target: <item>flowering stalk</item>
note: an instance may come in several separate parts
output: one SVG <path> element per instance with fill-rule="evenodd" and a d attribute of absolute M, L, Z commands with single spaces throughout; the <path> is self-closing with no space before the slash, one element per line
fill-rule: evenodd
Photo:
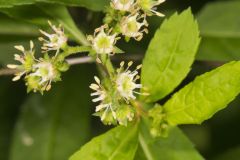
<path fill-rule="evenodd" d="M 8 65 L 9 68 L 18 70 L 18 71 L 13 79 L 15 81 L 24 76 L 25 83 L 27 87 L 28 92 L 33 91 L 42 93 L 51 89 L 52 82 L 56 82 L 61 80 L 61 73 L 65 72 L 69 69 L 69 65 L 66 60 L 66 57 L 81 52 L 89 52 L 89 56 L 95 59 L 102 75 L 101 81 L 97 76 L 94 77 L 95 83 L 90 84 L 90 88 L 94 91 L 91 95 L 94 103 L 98 103 L 95 110 L 95 115 L 100 117 L 104 124 L 115 124 L 126 125 L 140 115 L 141 113 L 136 106 L 136 102 L 139 95 L 147 96 L 148 94 L 140 91 L 144 90 L 142 85 L 138 82 L 140 78 L 139 71 L 142 65 L 138 65 L 134 70 L 129 69 L 134 65 L 132 61 L 128 62 L 125 66 L 125 62 L 121 62 L 119 68 L 115 69 L 112 64 L 110 57 L 118 53 L 116 45 L 121 36 L 128 40 L 132 38 L 139 41 L 143 38 L 144 33 L 148 33 L 148 23 L 145 17 L 153 15 L 164 16 L 155 10 L 155 7 L 165 1 L 163 0 L 111 0 L 111 4 L 105 19 L 107 23 L 96 29 L 93 35 L 89 35 L 84 43 L 87 45 L 82 46 L 70 47 L 67 43 L 68 39 L 64 32 L 63 26 L 59 25 L 58 27 L 49 22 L 51 28 L 54 33 L 48 33 L 42 30 L 39 30 L 45 38 L 41 37 L 38 39 L 43 43 L 41 48 L 44 56 L 40 58 L 35 58 L 34 42 L 30 41 L 30 50 L 25 50 L 23 46 L 16 46 L 14 47 L 23 53 L 23 55 L 15 55 L 15 60 L 21 63 L 18 65 L 12 64 Z"/>

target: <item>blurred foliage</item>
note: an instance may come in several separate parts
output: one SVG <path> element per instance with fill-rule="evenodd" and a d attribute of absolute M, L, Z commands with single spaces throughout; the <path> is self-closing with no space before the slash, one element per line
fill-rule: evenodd
<path fill-rule="evenodd" d="M 11 160 L 26 160 L 25 155 L 31 155 L 32 159 L 51 160 L 64 160 L 92 137 L 101 133 L 108 128 L 99 123 L 98 119 L 91 117 L 92 109 L 90 101 L 88 86 L 96 72 L 93 65 L 80 65 L 72 68 L 63 78 L 63 82 L 59 82 L 50 93 L 44 96 L 34 95 L 26 95 L 24 87 L 22 82 L 16 83 L 11 82 L 9 77 L 1 77 L 0 80 L 0 149 L 0 159 L 7 160 L 10 155 Z M 164 5 L 159 8 L 162 12 L 166 13 L 167 17 L 175 10 L 181 11 L 191 5 L 200 25 L 202 40 L 197 57 L 198 62 L 194 64 L 191 73 L 184 82 L 185 85 L 196 76 L 218 66 L 223 61 L 238 60 L 240 56 L 240 24 L 238 16 L 240 8 L 240 2 L 236 0 L 226 0 L 218 1 L 208 0 L 200 1 L 184 0 L 180 1 L 168 0 Z M 61 5 L 53 10 L 51 6 L 53 2 L 64 5 L 86 7 L 95 11 L 101 10 L 108 1 L 102 1 L 98 3 L 94 0 L 83 0 L 79 1 L 75 0 L 68 1 L 64 0 L 59 1 L 55 0 L 41 0 L 47 3 L 48 10 L 44 11 L 42 6 L 47 4 L 38 3 L 35 6 L 36 0 L 25 0 L 20 3 L 16 0 L 0 0 L 0 62 L 3 66 L 11 61 L 13 56 L 16 52 L 13 46 L 19 44 L 28 45 L 30 39 L 37 39 L 39 26 L 42 28 L 46 27 L 46 21 L 51 20 L 57 16 L 56 22 L 65 23 L 65 27 L 75 25 L 68 14 L 65 7 Z M 200 151 L 205 158 L 209 159 L 220 160 L 227 159 L 232 160 L 239 159 L 240 150 L 235 148 L 239 147 L 240 141 L 239 137 L 240 133 L 239 121 L 240 123 L 239 97 L 228 107 L 200 126 L 186 126 L 182 127 L 185 132 Z M 103 13 L 89 11 L 84 8 L 70 7 L 69 10 L 75 21 L 84 33 L 91 33 L 95 27 L 98 27 L 101 22 L 103 17 Z M 135 42 L 130 41 L 131 45 L 127 45 L 122 41 L 119 46 L 131 54 L 144 54 L 151 38 L 163 20 L 151 16 L 150 20 L 150 32 L 140 44 Z M 75 30 L 67 30 L 73 40 L 81 41 L 82 34 Z M 64 98 L 70 97 L 67 101 L 60 101 Z M 72 123 L 73 120 L 80 123 Z M 72 113 L 67 115 L 62 113 Z"/>

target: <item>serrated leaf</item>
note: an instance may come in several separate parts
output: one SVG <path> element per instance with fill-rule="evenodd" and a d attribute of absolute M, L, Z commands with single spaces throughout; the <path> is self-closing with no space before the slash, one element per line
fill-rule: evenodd
<path fill-rule="evenodd" d="M 207 3 L 206 5 L 200 12 L 198 16 L 198 20 L 201 32 L 201 36 L 203 37 L 203 41 L 200 46 L 199 51 L 197 58 L 201 60 L 226 61 L 236 60 L 240 59 L 240 55 L 238 51 L 240 50 L 240 45 L 239 47 L 240 39 L 240 21 L 238 15 L 240 8 L 240 1 L 217 1 L 219 2 Z"/>
<path fill-rule="evenodd" d="M 132 160 L 134 157 L 138 144 L 138 140 L 137 136 L 138 126 L 136 125 L 129 125 L 128 127 L 122 126 L 117 127 L 113 129 L 112 129 L 106 133 L 95 138 L 85 145 L 77 152 L 69 159 L 71 160 L 126 160 Z"/>
<path fill-rule="evenodd" d="M 188 124 L 200 124 L 205 120 L 211 118 L 215 113 L 224 108 L 240 93 L 240 61 L 235 61 L 237 62 L 232 62 L 224 65 L 210 72 L 204 74 L 198 77 L 191 83 L 186 86 L 178 92 L 174 94 L 172 98 L 164 105 L 165 112 L 166 112 L 168 121 L 171 125 Z"/>
<path fill-rule="evenodd" d="M 174 89 L 186 76 L 190 70 L 200 41 L 199 35 L 198 26 L 194 18 L 190 9 L 188 9 L 180 14 L 175 14 L 167 20 L 165 20 L 160 28 L 156 33 L 153 39 L 150 44 L 143 62 L 143 65 L 141 78 L 143 86 L 147 88 L 150 95 L 147 99 L 148 102 L 156 101 L 164 97 L 174 90 Z"/>
<path fill-rule="evenodd" d="M 141 127 L 141 131 L 139 135 L 139 140 L 141 148 L 140 147 L 136 155 L 135 160 L 184 160 L 188 159 L 195 160 L 203 160 L 202 156 L 196 151 L 193 145 L 190 140 L 186 137 L 182 131 L 176 127 L 176 128 L 170 130 L 169 135 L 167 138 L 154 138 L 150 135 L 149 130 L 146 126 L 146 124 L 142 124 Z"/>
<path fill-rule="evenodd" d="M 90 133 L 90 120 L 91 116 L 90 109 L 91 111 L 90 105 L 91 103 L 89 93 L 90 95 L 90 90 L 88 86 L 89 81 L 92 79 L 93 74 L 91 71 L 92 66 L 86 65 L 78 66 L 79 69 L 69 71 L 63 78 L 63 82 L 53 85 L 51 93 L 46 93 L 42 96 L 38 94 L 32 94 L 22 107 L 22 111 L 17 123 L 14 135 L 11 152 L 10 160 L 24 160 L 28 159 L 41 160 L 65 160 L 80 146 L 88 140 Z"/>
<path fill-rule="evenodd" d="M 107 0 L 98 0 L 96 4 L 96 0 L 20 0 L 22 1 L 16 0 L 0 0 L 0 8 L 8 8 L 16 6 L 24 5 L 35 4 L 39 2 L 41 2 L 53 4 L 53 3 L 66 5 L 67 6 L 78 6 L 85 7 L 92 10 L 96 11 L 103 10 L 106 5 L 109 5 L 109 1 Z"/>

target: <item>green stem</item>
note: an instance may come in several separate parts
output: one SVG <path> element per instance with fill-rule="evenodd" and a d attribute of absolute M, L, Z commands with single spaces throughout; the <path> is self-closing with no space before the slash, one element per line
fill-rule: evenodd
<path fill-rule="evenodd" d="M 74 54 L 86 52 L 89 52 L 91 48 L 87 46 L 81 46 L 71 47 L 67 46 L 64 50 L 64 56 L 66 57 Z"/>
<path fill-rule="evenodd" d="M 111 79 L 112 79 L 115 72 L 115 70 L 110 59 L 109 55 L 102 55 L 100 58 L 104 67 L 105 67 Z"/>

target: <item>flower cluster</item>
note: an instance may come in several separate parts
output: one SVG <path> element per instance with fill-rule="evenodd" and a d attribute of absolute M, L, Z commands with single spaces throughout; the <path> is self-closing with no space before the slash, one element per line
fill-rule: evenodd
<path fill-rule="evenodd" d="M 156 6 L 164 2 L 164 0 L 111 0 L 110 7 L 106 12 L 107 12 L 104 23 L 104 25 L 96 29 L 93 36 L 88 36 L 88 40 L 90 41 L 92 48 L 97 57 L 97 62 L 101 63 L 101 56 L 104 55 L 110 56 L 116 53 L 116 48 L 115 46 L 117 41 L 121 35 L 124 36 L 127 41 L 131 38 L 139 41 L 144 37 L 144 33 L 148 33 L 148 23 L 146 19 L 147 16 L 157 15 L 158 16 L 163 17 L 164 15 L 156 11 Z M 127 125 L 127 122 L 132 121 L 135 115 L 135 109 L 130 103 L 136 99 L 136 94 L 140 94 L 147 95 L 146 93 L 142 93 L 135 91 L 142 88 L 142 85 L 137 83 L 137 81 L 139 78 L 138 71 L 141 67 L 141 65 L 137 66 L 134 71 L 129 70 L 133 63 L 134 62 L 129 62 L 126 69 L 124 69 L 125 62 L 120 62 L 120 68 L 118 68 L 109 82 L 101 82 L 99 78 L 95 77 L 96 83 L 91 84 L 90 88 L 96 91 L 90 95 L 93 96 L 98 96 L 92 101 L 101 103 L 96 107 L 96 111 L 95 115 L 100 116 L 102 121 L 106 124 L 116 124 Z"/>
<path fill-rule="evenodd" d="M 148 28 L 147 30 L 148 24 L 146 17 L 149 16 L 156 15 L 161 17 L 165 16 L 161 13 L 156 11 L 156 6 L 164 2 L 166 0 L 111 0 L 110 7 L 107 12 L 105 19 L 105 24 L 99 28 L 97 28 L 93 36 L 89 36 L 89 40 L 92 45 L 92 49 L 98 54 L 108 54 L 110 55 L 115 53 L 114 47 L 116 43 L 119 38 L 118 35 L 123 35 L 127 41 L 131 38 L 140 41 L 143 37 L 144 33 L 148 33 Z"/>
<path fill-rule="evenodd" d="M 49 34 L 41 30 L 39 31 L 50 39 L 46 40 L 41 37 L 38 39 L 41 41 L 45 41 L 42 48 L 43 52 L 56 51 L 56 55 L 52 57 L 45 53 L 43 58 L 38 58 L 40 59 L 35 58 L 35 54 L 34 43 L 30 40 L 30 49 L 26 50 L 23 46 L 15 46 L 15 48 L 23 53 L 22 55 L 14 54 L 16 62 L 17 61 L 21 63 L 17 65 L 15 64 L 11 64 L 7 65 L 8 68 L 17 70 L 13 81 L 17 81 L 23 76 L 25 76 L 25 83 L 27 87 L 28 92 L 32 91 L 36 92 L 38 91 L 42 93 L 51 89 L 51 82 L 61 81 L 61 72 L 68 70 L 68 64 L 63 60 L 58 58 L 57 55 L 61 48 L 62 48 L 66 45 L 67 39 L 61 27 L 58 28 L 49 22 L 50 26 L 51 26 L 55 33 Z"/>
<path fill-rule="evenodd" d="M 95 77 L 95 79 L 96 83 L 90 84 L 90 88 L 95 91 L 95 92 L 90 95 L 92 96 L 96 96 L 98 97 L 93 99 L 93 102 L 100 102 L 100 104 L 96 106 L 96 114 L 94 115 L 100 116 L 102 121 L 106 124 L 115 124 L 119 123 L 121 125 L 127 125 L 128 122 L 133 120 L 133 119 L 135 115 L 135 109 L 130 105 L 131 101 L 135 100 L 136 98 L 135 94 L 139 94 L 146 95 L 146 93 L 141 93 L 136 91 L 136 89 L 138 89 L 142 88 L 142 85 L 136 82 L 139 78 L 138 71 L 141 67 L 141 65 L 137 66 L 135 70 L 133 71 L 132 71 L 128 69 L 132 66 L 133 62 L 129 62 L 126 69 L 124 69 L 124 62 L 120 62 L 120 68 L 116 69 L 116 74 L 113 80 L 113 84 L 110 84 L 110 88 L 108 85 L 102 84 L 99 78 Z"/>
<path fill-rule="evenodd" d="M 95 30 L 94 34 L 87 37 L 92 49 L 86 50 L 90 52 L 90 56 L 94 57 L 101 67 L 99 67 L 104 74 L 102 80 L 95 76 L 95 83 L 90 84 L 90 87 L 94 92 L 90 95 L 94 97 L 92 101 L 99 104 L 96 107 L 94 115 L 99 116 L 104 124 L 115 124 L 126 125 L 135 118 L 139 116 L 139 108 L 135 106 L 136 104 L 137 95 L 148 95 L 147 93 L 143 93 L 144 87 L 137 82 L 140 79 L 139 72 L 141 65 L 137 66 L 135 70 L 129 70 L 133 64 L 132 60 L 129 63 L 121 62 L 119 68 L 115 70 L 110 61 L 110 56 L 121 51 L 115 46 L 121 36 L 125 37 L 126 42 L 132 38 L 139 41 L 143 38 L 144 33 L 148 33 L 148 23 L 146 19 L 149 16 L 156 15 L 162 17 L 164 15 L 156 11 L 156 7 L 160 4 L 164 2 L 164 0 L 111 0 L 111 4 L 107 11 L 105 19 L 105 24 Z M 18 71 L 12 81 L 16 81 L 24 76 L 25 83 L 28 89 L 28 92 L 32 91 L 36 92 L 38 91 L 42 93 L 51 89 L 51 83 L 56 82 L 61 80 L 61 73 L 67 71 L 70 65 L 65 60 L 66 57 L 72 54 L 67 52 L 75 52 L 77 47 L 71 50 L 71 47 L 66 44 L 68 40 L 64 33 L 64 28 L 60 25 L 58 27 L 49 22 L 51 28 L 54 33 L 48 33 L 42 30 L 40 30 L 43 36 L 38 39 L 43 43 L 41 48 L 44 55 L 42 58 L 35 58 L 35 51 L 33 41 L 30 41 L 30 49 L 26 50 L 23 46 L 15 46 L 15 48 L 23 53 L 22 55 L 15 54 L 15 60 L 21 63 L 19 64 L 9 64 L 7 67 Z M 153 121 L 157 125 L 160 123 L 158 119 Z M 155 134 L 156 127 L 151 131 Z M 163 129 L 166 125 L 161 123 Z M 56 55 L 50 55 L 53 51 Z M 82 46 L 88 48 L 88 46 Z"/>

